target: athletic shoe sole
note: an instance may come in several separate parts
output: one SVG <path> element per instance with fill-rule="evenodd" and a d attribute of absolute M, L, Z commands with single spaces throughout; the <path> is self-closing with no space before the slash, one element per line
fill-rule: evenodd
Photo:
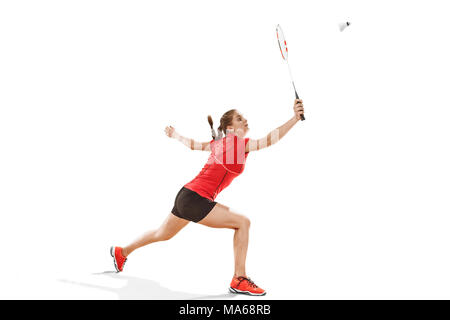
<path fill-rule="evenodd" d="M 115 250 L 115 247 L 113 246 L 111 246 L 110 251 L 111 256 L 113 257 L 114 263 L 114 264 L 116 271 L 117 272 L 119 273 L 120 271 L 117 265 L 116 259 L 114 254 Z"/>
<path fill-rule="evenodd" d="M 232 293 L 240 294 L 244 294 L 254 296 L 263 296 L 267 293 L 265 292 L 258 294 L 247 291 L 243 291 L 229 287 L 229 291 Z"/>

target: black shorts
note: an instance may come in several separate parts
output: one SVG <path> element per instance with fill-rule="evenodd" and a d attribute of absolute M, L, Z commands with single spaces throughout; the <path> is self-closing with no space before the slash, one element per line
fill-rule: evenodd
<path fill-rule="evenodd" d="M 194 222 L 198 222 L 208 215 L 211 210 L 213 209 L 217 202 L 211 200 L 201 196 L 197 193 L 183 186 L 178 193 L 175 200 L 174 205 L 172 212 L 175 216 Z"/>

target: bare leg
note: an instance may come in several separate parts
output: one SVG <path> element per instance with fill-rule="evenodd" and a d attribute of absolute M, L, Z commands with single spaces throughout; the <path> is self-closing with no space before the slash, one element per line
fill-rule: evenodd
<path fill-rule="evenodd" d="M 203 219 L 198 223 L 215 228 L 225 228 L 234 229 L 235 231 L 233 243 L 234 247 L 235 268 L 234 275 L 235 277 L 242 276 L 247 277 L 245 267 L 249 236 L 250 220 L 244 216 L 233 212 L 227 207 L 218 203 L 217 203 L 211 212 Z"/>
<path fill-rule="evenodd" d="M 187 225 L 190 221 L 180 218 L 170 213 L 165 220 L 161 226 L 157 229 L 148 231 L 138 238 L 133 242 L 123 248 L 122 254 L 126 257 L 127 256 L 136 249 L 154 242 L 163 241 L 168 240 L 178 233 L 183 227 Z"/>
<path fill-rule="evenodd" d="M 245 268 L 249 237 L 249 228 L 245 227 L 235 228 L 234 240 L 233 242 L 234 248 L 235 270 L 234 276 L 239 277 L 237 276 L 242 276 L 247 277 Z"/>

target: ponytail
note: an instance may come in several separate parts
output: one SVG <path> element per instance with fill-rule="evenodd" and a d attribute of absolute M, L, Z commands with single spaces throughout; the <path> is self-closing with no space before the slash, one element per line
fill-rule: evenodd
<path fill-rule="evenodd" d="M 211 116 L 209 114 L 208 116 L 208 122 L 211 128 L 211 131 L 212 137 L 215 141 L 217 136 L 215 130 L 213 128 L 213 121 Z"/>
<path fill-rule="evenodd" d="M 211 128 L 211 131 L 212 137 L 214 140 L 218 140 L 222 138 L 223 136 L 222 130 L 223 132 L 223 130 L 221 126 L 219 126 L 217 130 L 218 134 L 216 132 L 213 127 L 213 121 L 211 116 L 209 114 L 208 117 L 208 122 Z"/>

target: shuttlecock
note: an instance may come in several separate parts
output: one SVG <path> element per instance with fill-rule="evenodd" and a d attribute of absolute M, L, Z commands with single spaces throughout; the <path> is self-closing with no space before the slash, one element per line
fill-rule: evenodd
<path fill-rule="evenodd" d="M 342 23 L 339 23 L 339 28 L 341 32 L 345 30 L 349 25 L 350 27 L 350 22 L 346 22 Z"/>

